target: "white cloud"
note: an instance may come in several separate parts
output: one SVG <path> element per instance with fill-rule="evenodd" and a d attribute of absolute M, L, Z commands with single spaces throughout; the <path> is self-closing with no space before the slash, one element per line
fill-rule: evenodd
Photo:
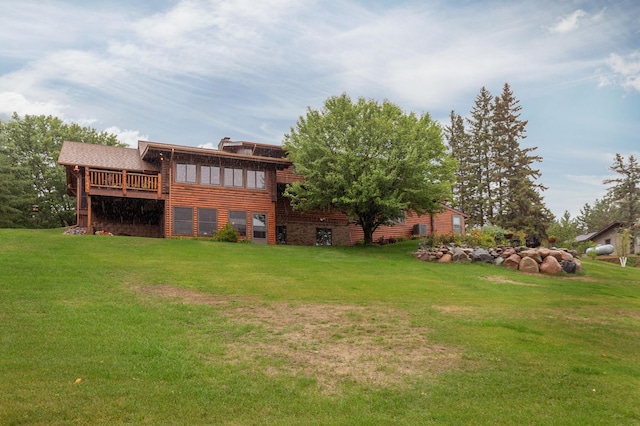
<path fill-rule="evenodd" d="M 605 77 L 609 83 L 615 81 L 623 87 L 640 92 L 640 51 L 636 51 L 624 56 L 616 54 L 611 54 L 607 62 L 613 72 L 613 76 Z"/>
<path fill-rule="evenodd" d="M 208 143 L 204 144 L 197 145 L 199 146 L 196 147 L 200 148 L 213 149 L 217 149 L 217 145 L 211 142 Z"/>
<path fill-rule="evenodd" d="M 56 116 L 60 118 L 64 117 L 64 112 L 68 107 L 53 100 L 45 101 L 35 101 L 27 99 L 23 94 L 12 92 L 2 92 L 0 95 L 0 114 L 11 115 L 15 112 L 22 116 L 25 115 L 49 115 Z"/>
<path fill-rule="evenodd" d="M 136 148 L 138 145 L 138 140 L 148 140 L 149 136 L 142 134 L 137 130 L 122 130 L 116 126 L 112 126 L 105 129 L 104 131 L 111 134 L 114 134 L 118 140 L 120 142 L 132 147 Z"/>
<path fill-rule="evenodd" d="M 568 33 L 575 30 L 579 27 L 581 18 L 582 18 L 588 15 L 583 9 L 579 9 L 567 16 L 562 18 L 549 30 L 553 33 Z"/>

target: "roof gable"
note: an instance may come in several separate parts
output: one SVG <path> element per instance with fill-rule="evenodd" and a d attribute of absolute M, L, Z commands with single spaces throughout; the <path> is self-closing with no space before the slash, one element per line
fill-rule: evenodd
<path fill-rule="evenodd" d="M 81 166 L 108 169 L 138 171 L 158 171 L 159 167 L 152 163 L 143 160 L 138 149 L 112 146 L 83 143 L 79 142 L 65 141 L 62 146 L 58 160 L 58 164 L 72 166 L 78 165 Z"/>

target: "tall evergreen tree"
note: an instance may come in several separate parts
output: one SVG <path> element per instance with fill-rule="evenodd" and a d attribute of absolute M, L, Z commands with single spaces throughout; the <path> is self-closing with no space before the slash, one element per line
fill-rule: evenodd
<path fill-rule="evenodd" d="M 470 215 L 466 222 L 472 221 L 474 222 L 478 214 L 475 203 L 477 197 L 476 176 L 478 169 L 471 158 L 469 136 L 466 132 L 463 118 L 452 110 L 450 114 L 451 125 L 444 128 L 444 133 L 448 143 L 452 157 L 459 161 L 455 174 L 455 184 L 453 188 L 453 193 L 454 197 L 453 206 Z"/>
<path fill-rule="evenodd" d="M 495 142 L 492 130 L 493 122 L 493 95 L 483 86 L 476 98 L 467 122 L 470 128 L 469 136 L 471 162 L 476 169 L 474 176 L 474 182 L 476 186 L 475 197 L 475 215 L 469 224 L 481 226 L 494 222 L 495 211 L 494 206 L 494 192 Z"/>
<path fill-rule="evenodd" d="M 601 199 L 596 199 L 593 205 L 587 203 L 581 208 L 580 213 L 576 218 L 579 231 L 584 234 L 597 231 L 615 221 L 622 220 L 620 213 L 620 210 L 611 197 L 609 193 Z"/>
<path fill-rule="evenodd" d="M 534 169 L 531 165 L 542 160 L 540 156 L 532 154 L 538 147 L 521 148 L 520 141 L 526 138 L 526 126 L 528 121 L 520 119 L 522 107 L 514 96 L 508 83 L 505 83 L 501 96 L 495 98 L 492 133 L 495 153 L 494 160 L 495 167 L 492 179 L 495 185 L 493 203 L 497 212 L 493 223 L 504 228 L 521 230 L 533 235 L 545 236 L 547 227 L 553 219 L 551 212 L 545 206 L 540 192 L 547 188 L 535 182 L 541 175 L 539 169 Z"/>
<path fill-rule="evenodd" d="M 617 152 L 613 165 L 608 168 L 619 176 L 618 177 L 604 180 L 603 184 L 614 184 L 609 190 L 611 197 L 621 211 L 621 219 L 629 223 L 634 223 L 640 220 L 640 166 L 636 158 L 632 155 L 629 156 L 626 163 L 623 156 Z"/>
<path fill-rule="evenodd" d="M 608 168 L 619 176 L 618 177 L 604 180 L 603 184 L 613 184 L 608 193 L 616 206 L 619 208 L 619 219 L 625 222 L 630 226 L 633 237 L 632 242 L 638 234 L 637 228 L 640 224 L 640 166 L 636 158 L 631 154 L 626 161 L 621 154 L 617 153 L 614 159 L 614 164 Z M 631 252 L 635 252 L 634 247 Z"/>

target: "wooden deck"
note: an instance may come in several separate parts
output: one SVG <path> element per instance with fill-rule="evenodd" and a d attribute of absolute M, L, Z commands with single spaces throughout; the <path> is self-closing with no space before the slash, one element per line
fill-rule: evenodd
<path fill-rule="evenodd" d="M 92 195 L 97 195 L 155 199 L 162 199 L 162 174 L 149 174 L 129 172 L 125 170 L 118 171 L 93 169 L 85 169 L 85 193 Z"/>

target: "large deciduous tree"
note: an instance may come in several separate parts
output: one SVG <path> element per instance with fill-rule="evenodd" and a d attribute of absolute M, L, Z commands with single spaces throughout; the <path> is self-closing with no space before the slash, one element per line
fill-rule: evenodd
<path fill-rule="evenodd" d="M 75 218 L 75 205 L 66 194 L 66 182 L 64 168 L 56 164 L 62 144 L 65 140 L 108 145 L 118 145 L 115 135 L 74 124 L 68 124 L 55 117 L 42 115 L 38 116 L 26 115 L 22 118 L 15 113 L 7 123 L 0 120 L 0 227 L 55 227 L 69 225 Z M 32 205 L 39 205 L 39 213 L 33 214 Z"/>
<path fill-rule="evenodd" d="M 284 147 L 303 181 L 289 185 L 285 193 L 295 208 L 304 211 L 330 208 L 344 213 L 363 229 L 365 243 L 371 243 L 374 232 L 379 226 L 389 224 L 409 210 L 418 214 L 438 212 L 442 202 L 451 197 L 451 188 L 454 178 L 455 161 L 450 158 L 442 141 L 442 129 L 428 114 L 404 113 L 398 106 L 386 100 L 381 103 L 360 98 L 354 103 L 347 94 L 327 99 L 322 109 L 316 110 L 309 108 L 306 115 L 299 118 L 294 129 L 284 136 Z"/>

